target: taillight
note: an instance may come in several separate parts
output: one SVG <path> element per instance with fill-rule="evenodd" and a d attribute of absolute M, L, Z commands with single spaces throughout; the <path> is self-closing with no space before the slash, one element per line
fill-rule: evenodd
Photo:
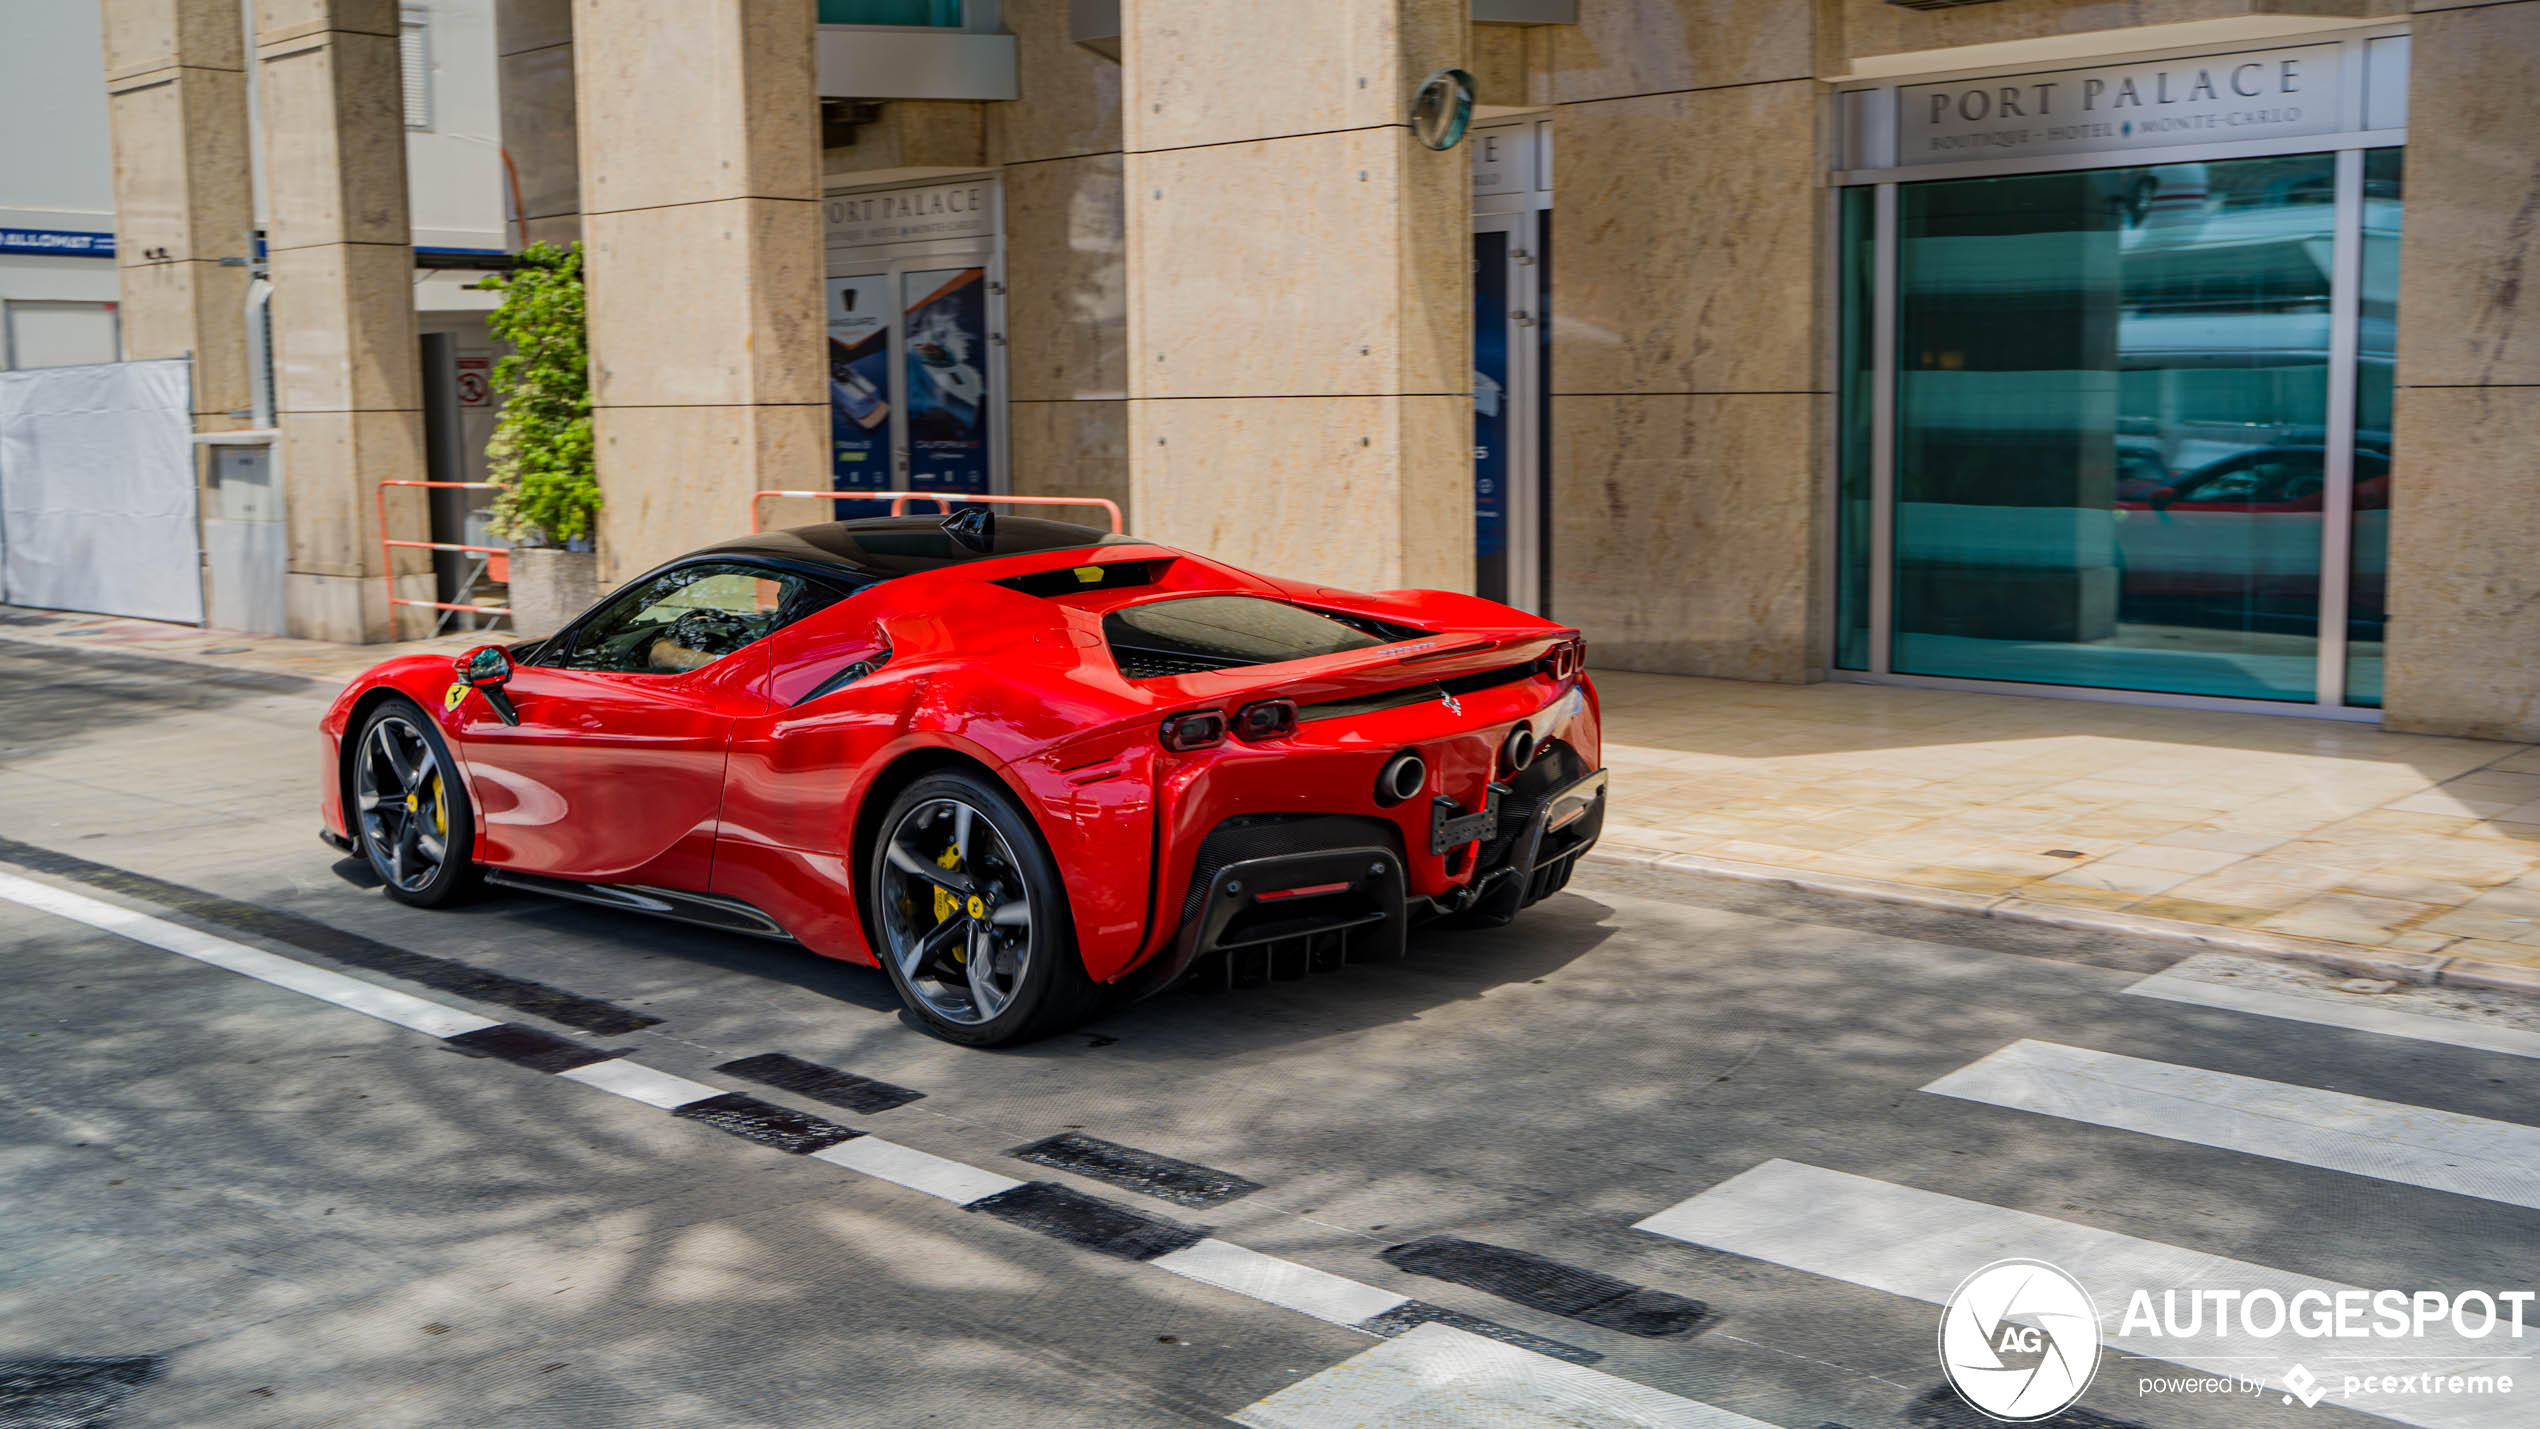
<path fill-rule="evenodd" d="M 1573 639 L 1556 646 L 1538 662 L 1538 667 L 1557 680 L 1570 680 L 1581 674 L 1584 668 L 1584 640 Z"/>
<path fill-rule="evenodd" d="M 1185 752 L 1213 746 L 1224 741 L 1227 730 L 1225 716 L 1212 710 L 1177 715 L 1165 720 L 1160 729 L 1161 743 L 1169 750 Z"/>
<path fill-rule="evenodd" d="M 1275 699 L 1253 703 L 1239 710 L 1234 721 L 1234 732 L 1238 738 L 1248 741 L 1259 741 L 1281 737 L 1293 733 L 1297 722 L 1298 708 L 1292 700 Z"/>

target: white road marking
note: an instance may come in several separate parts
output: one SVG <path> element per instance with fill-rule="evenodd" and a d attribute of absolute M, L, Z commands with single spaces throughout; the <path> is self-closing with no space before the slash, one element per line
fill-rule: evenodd
<path fill-rule="evenodd" d="M 2540 1209 L 2540 1128 L 2051 1043 L 2023 1039 L 1928 1084 L 1924 1091 L 2358 1175 Z"/>
<path fill-rule="evenodd" d="M 1229 1417 L 1253 1429 L 1496 1429 L 1775 1429 L 1761 1421 L 1433 1322 L 1423 1325 L 1282 1390 Z"/>
<path fill-rule="evenodd" d="M 20 904 L 437 1037 L 447 1037 L 498 1025 L 494 1020 L 263 951 L 77 893 L 0 872 L 0 897 Z"/>
<path fill-rule="evenodd" d="M 959 1204 L 964 1205 L 1024 1184 L 1018 1180 L 868 1135 L 810 1153 L 816 1159 Z"/>
<path fill-rule="evenodd" d="M 2200 1005 L 2486 1051 L 2540 1058 L 2540 1033 L 2377 1006 L 2359 997 L 2342 1002 L 2264 989 L 2202 980 L 2174 968 L 2147 977 L 2124 990 L 2131 995 Z"/>
<path fill-rule="evenodd" d="M 582 1083 L 646 1105 L 668 1110 L 697 1101 L 726 1094 L 725 1090 L 670 1074 L 626 1059 L 614 1059 L 556 1073 L 560 1077 Z"/>
<path fill-rule="evenodd" d="M 1156 1258 L 1152 1264 L 1184 1276 L 1342 1326 L 1353 1327 L 1405 1304 L 1411 1298 L 1211 1237 Z"/>
<path fill-rule="evenodd" d="M 1768 1426 L 1512 1346 L 1431 1323 L 1385 1343 L 1388 1347 L 1421 1337 L 1409 1354 L 1386 1360 L 1384 1373 L 1417 1386 L 1444 1374 L 1437 1413 L 1402 1402 L 1369 1426 L 1623 1426 L 1654 1425 L 1698 1429 L 1773 1429 Z M 497 1025 L 495 1020 L 364 982 L 40 883 L 0 873 L 0 897 L 442 1038 Z M 1411 1299 L 1304 1265 L 1210 1238 L 1152 1261 L 1169 1272 L 1350 1329 Z M 812 1153 L 811 1158 L 965 1205 L 1023 1184 L 1016 1179 L 867 1135 Z M 664 1111 L 721 1094 L 726 1090 L 619 1058 L 554 1074 Z M 1369 1358 L 1363 1355 L 1244 1412 L 1251 1415 L 1296 1394 L 1307 1408 L 1302 1419 L 1244 1419 L 1244 1423 L 1325 1425 L 1337 1422 L 1310 1409 L 1332 1392 L 1330 1377 Z M 1442 1342 L 1463 1347 L 1450 1356 L 1428 1347 Z M 1603 1417 L 1576 1417 L 1593 1408 Z"/>
<path fill-rule="evenodd" d="M 2189 1291 L 2275 1292 L 2287 1302 L 2305 1290 L 2335 1296 L 2354 1287 L 1993 1205 L 1776 1159 L 1637 1223 L 1642 1230 L 1939 1305 L 1966 1275 L 1995 1260 L 2014 1257 L 2041 1259 L 2072 1274 L 2091 1292 L 2111 1348 L 2283 1390 L 2282 1374 L 2298 1361 L 2340 1359 L 2334 1367 L 2311 1366 L 2330 1383 L 2329 1403 L 2428 1429 L 2525 1429 L 2531 1423 L 2532 1338 L 2513 1339 L 2510 1325 L 2483 1339 L 2442 1329 L 2401 1340 L 2334 1341 L 2283 1335 L 2118 1335 L 2133 1290 L 2146 1289 L 2157 1306 L 2164 1291 L 2179 1290 L 2183 1317 Z M 2511 1375 L 2517 1382 L 2514 1394 L 2456 1398 L 2394 1393 L 2345 1397 L 2338 1382 L 2343 1374 L 2401 1374 L 2433 1370 L 2449 1375 Z"/>

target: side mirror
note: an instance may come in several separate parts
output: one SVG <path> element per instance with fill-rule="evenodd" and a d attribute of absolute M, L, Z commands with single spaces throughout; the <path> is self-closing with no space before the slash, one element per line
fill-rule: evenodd
<path fill-rule="evenodd" d="M 506 725 L 517 726 L 519 722 L 516 708 L 503 688 L 512 675 L 512 667 L 506 651 L 498 645 L 487 645 L 471 650 L 454 661 L 454 670 L 460 681 L 483 694 Z"/>
<path fill-rule="evenodd" d="M 2170 505 L 2178 500 L 2180 493 L 2172 486 L 2163 486 L 2149 493 L 2147 500 L 2148 506 L 2157 511 L 2166 511 Z"/>

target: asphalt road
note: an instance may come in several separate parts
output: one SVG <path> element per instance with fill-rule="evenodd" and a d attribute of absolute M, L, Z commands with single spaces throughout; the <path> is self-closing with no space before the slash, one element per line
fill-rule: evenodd
<path fill-rule="evenodd" d="M 1971 1425 L 1987 1422 L 1941 1399 L 1933 1301 L 1994 1254 L 2093 1259 L 2084 1280 L 2192 1273 L 2199 1283 L 2498 1291 L 2540 1287 L 2540 1016 L 2523 1003 L 2427 990 L 2339 991 L 2324 978 L 2122 943 L 1595 869 L 1505 931 L 1416 937 L 1410 959 L 1218 995 L 1169 993 L 1037 1046 L 983 1053 L 937 1043 L 903 1019 L 881 974 L 768 943 L 515 894 L 440 913 L 395 906 L 314 835 L 317 689 L 0 644 L 0 1425 L 1160 1425 L 1177 1423 Z M 463 1046 L 113 930 L 130 911 L 256 951 L 796 1110 L 998 1177 L 1065 1187 L 1376 1295 L 1414 1298 L 1434 1324 L 1394 1339 L 1230 1289 L 1006 1204 L 924 1192 Z M 2413 1354 L 2472 1350 L 2533 1381 L 2510 1395 L 2341 1397 L 2307 1409 L 2275 1393 L 2141 1392 L 2146 1377 L 2271 1376 L 2363 1350 L 2277 1340 L 2234 1367 L 2107 1354 L 2071 1425 L 2530 1424 L 2540 1420 L 2540 1313 L 2530 1338 L 2408 1344 Z M 1200 1207 L 1010 1153 L 1072 1131 L 1256 1184 Z M 721 1069 L 775 1052 L 923 1095 L 884 1110 L 857 1111 Z M 1621 1283 L 1660 1312 L 1635 1322 L 1593 1288 Z"/>

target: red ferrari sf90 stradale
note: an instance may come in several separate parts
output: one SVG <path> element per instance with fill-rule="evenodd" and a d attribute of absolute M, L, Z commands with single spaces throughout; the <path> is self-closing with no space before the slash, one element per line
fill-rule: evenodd
<path fill-rule="evenodd" d="M 851 519 L 709 545 L 642 575 L 543 641 L 389 660 L 352 682 L 324 717 L 323 819 L 328 841 L 365 855 L 395 899 L 430 907 L 486 881 L 797 942 L 820 954 L 882 966 L 917 1019 L 948 1040 L 986 1046 L 1051 1033 L 1102 1004 L 1195 977 L 1245 981 L 1401 952 L 1408 927 L 1433 919 L 1497 924 L 1562 886 L 1603 825 L 1599 710 L 1577 632 L 1480 598 L 1429 590 L 1359 594 L 1252 574 L 1187 552 L 1081 527 L 967 511 L 954 516 Z"/>

